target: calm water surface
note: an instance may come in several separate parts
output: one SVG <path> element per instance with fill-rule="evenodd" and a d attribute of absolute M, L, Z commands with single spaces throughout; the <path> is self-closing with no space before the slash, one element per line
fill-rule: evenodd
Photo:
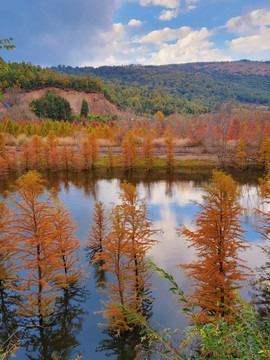
<path fill-rule="evenodd" d="M 177 237 L 175 229 L 181 224 L 192 229 L 192 219 L 198 210 L 198 205 L 194 202 L 201 203 L 204 190 L 203 186 L 208 184 L 211 173 L 201 173 L 189 172 L 185 173 L 177 173 L 169 177 L 164 173 L 157 173 L 150 177 L 145 174 L 139 174 L 128 177 L 122 174 L 80 174 L 73 176 L 66 174 L 53 174 L 47 175 L 48 187 L 54 186 L 58 191 L 60 198 L 71 211 L 79 227 L 77 234 L 82 244 L 80 255 L 80 260 L 87 277 L 83 286 L 73 290 L 58 300 L 56 314 L 47 320 L 48 325 L 41 329 L 26 328 L 22 320 L 17 318 L 12 304 L 8 298 L 8 294 L 1 294 L 1 308 L 2 328 L 0 334 L 3 339 L 5 333 L 14 331 L 20 323 L 22 327 L 18 334 L 22 340 L 21 348 L 16 352 L 16 358 L 20 360 L 31 359 L 50 360 L 52 355 L 58 353 L 61 360 L 70 360 L 81 354 L 84 360 L 114 359 L 133 360 L 135 356 L 134 346 L 140 341 L 138 333 L 132 333 L 121 339 L 117 338 L 105 328 L 97 325 L 103 322 L 102 315 L 97 312 L 102 308 L 101 300 L 107 296 L 98 291 L 96 282 L 105 274 L 99 272 L 89 263 L 85 249 L 85 244 L 89 227 L 91 223 L 93 206 L 96 201 L 102 201 L 107 209 L 111 208 L 113 203 L 118 203 L 119 184 L 125 179 L 133 183 L 137 188 L 141 197 L 146 198 L 154 229 L 163 229 L 163 233 L 158 235 L 159 243 L 152 248 L 147 255 L 158 265 L 174 276 L 178 283 L 184 290 L 188 290 L 188 283 L 183 272 L 177 265 L 192 262 L 195 258 L 193 249 L 188 248 L 183 238 Z M 253 209 L 259 206 L 260 202 L 257 186 L 257 175 L 236 174 L 234 177 L 238 183 L 241 191 L 241 203 L 246 209 L 243 219 L 249 222 L 243 226 L 247 231 L 246 238 L 251 244 L 251 248 L 241 256 L 253 270 L 267 261 L 259 246 L 264 244 L 260 237 L 251 227 L 256 221 Z M 160 329 L 164 327 L 183 330 L 186 325 L 185 317 L 181 312 L 180 306 L 176 305 L 175 301 L 168 292 L 169 285 L 164 279 L 160 279 L 154 274 L 152 279 L 151 296 L 153 300 L 147 311 L 150 322 Z M 240 291 L 246 299 L 250 299 L 250 288 L 246 288 Z M 2 191 L 6 189 L 8 182 L 2 182 Z"/>

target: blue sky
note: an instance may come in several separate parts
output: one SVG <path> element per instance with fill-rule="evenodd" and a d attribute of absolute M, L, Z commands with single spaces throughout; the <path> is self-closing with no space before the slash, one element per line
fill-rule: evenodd
<path fill-rule="evenodd" d="M 91 66 L 137 64 L 156 65 L 204 61 L 221 61 L 245 59 L 256 60 L 270 60 L 270 1 L 224 0 L 9 0 L 0 2 L 0 38 L 13 37 L 16 49 L 12 51 L 1 51 L 1 55 L 5 61 L 24 61 L 43 66 L 49 66 L 61 64 L 76 66 Z"/>

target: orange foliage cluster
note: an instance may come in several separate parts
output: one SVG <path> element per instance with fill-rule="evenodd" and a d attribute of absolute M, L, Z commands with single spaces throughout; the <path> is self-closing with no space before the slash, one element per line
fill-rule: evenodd
<path fill-rule="evenodd" d="M 54 302 L 58 294 L 58 289 L 65 289 L 81 280 L 82 273 L 74 266 L 78 259 L 73 255 L 79 249 L 79 241 L 74 234 L 76 227 L 69 212 L 55 196 L 53 192 L 45 193 L 44 188 L 44 182 L 40 174 L 34 170 L 18 178 L 14 189 L 15 193 L 10 199 L 13 206 L 10 210 L 11 218 L 7 220 L 10 216 L 6 207 L 1 203 L 0 221 L 1 229 L 0 280 L 21 296 L 22 300 L 15 299 L 19 306 L 18 312 L 24 316 L 33 318 L 38 315 L 39 325 L 43 325 L 44 317 L 54 310 Z M 6 264 L 9 264 L 9 277 L 7 275 Z M 10 257 L 14 261 L 10 265 Z"/>
<path fill-rule="evenodd" d="M 69 170 L 78 171 L 82 169 L 89 170 L 95 167 L 100 153 L 98 143 L 105 143 L 109 147 L 113 142 L 121 146 L 122 164 L 126 171 L 133 170 L 137 162 L 138 154 L 142 154 L 146 170 L 152 170 L 155 156 L 155 143 L 162 144 L 163 153 L 167 160 L 167 169 L 172 170 L 174 162 L 174 143 L 180 146 L 201 146 L 200 151 L 216 155 L 223 167 L 228 161 L 231 166 L 239 164 L 241 168 L 253 163 L 266 168 L 269 160 L 261 161 L 261 154 L 264 138 L 270 134 L 270 112 L 261 112 L 226 109 L 220 113 L 200 115 L 193 119 L 177 115 L 173 118 L 159 120 L 155 117 L 151 119 L 131 120 L 127 118 L 108 124 L 102 123 L 88 123 L 85 119 L 79 123 L 76 119 L 72 123 L 64 122 L 40 121 L 35 123 L 4 121 L 0 123 L 0 132 L 2 131 L 0 138 L 0 175 L 5 176 L 9 171 L 34 169 L 41 170 Z M 112 148 L 109 148 L 106 160 L 107 168 L 112 168 L 114 163 Z M 16 142 L 16 147 L 5 148 L 6 142 Z M 182 145 L 176 141 L 177 137 L 186 140 Z M 60 137 L 68 137 L 63 141 L 59 142 Z M 11 140 L 9 134 L 5 140 L 6 133 L 13 135 Z M 31 141 L 26 139 L 32 135 Z M 153 140 L 159 136 L 158 142 Z M 243 142 L 246 146 L 243 151 Z M 237 149 L 239 144 L 241 150 Z M 242 154 L 237 154 L 238 150 Z"/>
<path fill-rule="evenodd" d="M 184 235 L 186 239 L 196 250 L 198 259 L 196 263 L 180 266 L 189 271 L 188 276 L 193 279 L 192 285 L 195 287 L 194 293 L 190 296 L 195 305 L 202 308 L 198 315 L 198 321 L 204 322 L 208 322 L 212 319 L 221 316 L 228 321 L 232 320 L 232 308 L 237 308 L 237 294 L 235 291 L 241 287 L 240 282 L 246 279 L 247 274 L 243 270 L 247 269 L 241 262 L 238 255 L 240 251 L 248 248 L 248 243 L 243 238 L 242 222 L 239 217 L 242 209 L 238 202 L 239 194 L 237 187 L 231 176 L 223 173 L 214 171 L 211 185 L 205 188 L 206 193 L 203 197 L 204 203 L 199 205 L 201 211 L 196 217 L 195 224 L 197 228 L 195 231 L 189 230 L 187 228 L 179 229 L 179 234 Z"/>
<path fill-rule="evenodd" d="M 123 313 L 123 308 L 128 309 L 133 313 L 139 312 L 145 299 L 149 282 L 150 275 L 148 271 L 148 267 L 145 263 L 145 258 L 146 252 L 157 242 L 152 238 L 157 232 L 157 230 L 151 230 L 152 222 L 149 220 L 147 207 L 145 201 L 140 199 L 138 193 L 132 184 L 124 182 L 121 186 L 121 193 L 119 194 L 120 204 L 115 206 L 109 213 L 109 222 L 110 224 L 107 230 L 104 220 L 104 211 L 102 203 L 96 203 L 94 215 L 93 219 L 94 223 L 90 229 L 89 242 L 89 247 L 98 247 L 93 260 L 95 262 L 100 261 L 102 269 L 111 272 L 115 277 L 115 282 L 111 283 L 105 283 L 107 287 L 103 290 L 108 296 L 108 300 L 103 303 L 105 308 L 102 312 L 104 317 L 108 322 L 104 325 L 116 329 L 118 333 L 129 330 L 131 325 Z"/>
<path fill-rule="evenodd" d="M 59 141 L 52 130 L 50 131 L 47 137 L 44 139 L 37 135 L 32 136 L 30 140 L 25 140 L 17 151 L 13 149 L 9 151 L 5 144 L 6 140 L 4 135 L 0 133 L 0 165 L 2 165 L 0 169 L 0 176 L 5 176 L 8 172 L 22 170 L 20 171 L 37 170 L 39 171 L 44 170 L 58 171 L 56 170 L 72 170 L 76 171 L 84 169 L 88 170 L 94 167 L 98 158 L 99 150 L 99 146 L 95 134 L 91 133 L 84 137 L 76 147 L 68 145 L 59 146 Z"/>

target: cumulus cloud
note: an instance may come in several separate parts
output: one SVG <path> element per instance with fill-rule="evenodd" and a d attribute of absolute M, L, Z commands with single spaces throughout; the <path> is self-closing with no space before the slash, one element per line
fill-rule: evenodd
<path fill-rule="evenodd" d="M 142 25 L 142 21 L 134 19 L 132 19 L 128 22 L 128 26 L 138 27 Z"/>
<path fill-rule="evenodd" d="M 246 13 L 241 16 L 235 17 L 228 20 L 225 26 L 229 32 L 234 34 L 241 35 L 239 37 L 225 43 L 229 46 L 230 51 L 236 54 L 258 54 L 270 49 L 270 28 L 268 27 L 270 24 L 270 11 L 263 9 L 257 9 L 251 12 Z"/>
<path fill-rule="evenodd" d="M 180 0 L 140 0 L 140 4 L 143 6 L 151 5 L 162 6 L 166 8 L 174 9 L 178 7 L 180 4 Z"/>
<path fill-rule="evenodd" d="M 232 18 L 228 21 L 227 22 L 225 26 L 231 34 L 232 33 L 233 33 L 241 35 L 253 34 L 258 31 L 263 27 L 270 25 L 270 11 L 269 11 L 265 9 L 258 9 L 246 14 L 244 14 L 244 15 Z"/>
<path fill-rule="evenodd" d="M 175 10 L 162 10 L 159 17 L 159 20 L 166 21 L 168 21 L 172 19 L 177 17 L 179 13 L 179 10 L 177 9 L 173 9 Z"/>
<path fill-rule="evenodd" d="M 156 30 L 151 32 L 146 35 L 141 37 L 134 40 L 134 43 L 138 43 L 140 44 L 147 43 L 160 44 L 164 42 L 172 41 L 186 36 L 192 31 L 190 27 L 184 26 L 183 27 L 176 29 L 172 29 L 168 27 L 166 27 L 160 30 Z"/>
<path fill-rule="evenodd" d="M 183 30 L 182 36 L 173 44 L 168 44 L 165 42 L 161 42 L 158 47 L 158 51 L 153 52 L 147 57 L 143 56 L 138 58 L 138 63 L 147 64 L 154 64 L 159 65 L 166 64 L 179 63 L 203 61 L 212 61 L 231 60 L 230 56 L 228 56 L 224 50 L 213 48 L 213 43 L 209 39 L 212 35 L 211 31 L 204 27 L 197 31 L 191 29 L 187 27 L 176 30 Z M 167 36 L 167 41 L 173 37 Z"/>
<path fill-rule="evenodd" d="M 89 48 L 97 48 L 103 46 L 98 37 L 99 32 L 109 31 L 112 27 L 112 16 L 116 8 L 116 0 L 75 0 L 34 0 L 12 0 L 1 3 L 1 29 L 5 29 L 6 35 L 2 31 L 2 36 L 13 37 L 16 45 L 16 49 L 3 55 L 9 60 L 13 61 L 24 60 L 43 65 L 56 65 L 60 63 L 64 64 L 77 65 L 83 60 L 85 51 Z"/>
<path fill-rule="evenodd" d="M 258 34 L 242 37 L 240 37 L 229 42 L 227 42 L 227 45 L 229 45 L 230 51 L 240 54 L 253 54 L 260 53 L 267 50 L 270 50 L 270 28 L 262 28 Z"/>
<path fill-rule="evenodd" d="M 109 65 L 122 64 L 122 65 L 130 63 L 130 54 L 131 50 L 130 46 L 130 42 L 125 40 L 126 36 L 126 30 L 125 26 L 121 23 L 114 23 L 111 30 L 102 32 L 99 36 L 102 46 L 96 47 L 94 54 L 93 55 L 91 47 L 84 55 L 87 60 L 83 61 L 79 66 L 92 66 Z"/>

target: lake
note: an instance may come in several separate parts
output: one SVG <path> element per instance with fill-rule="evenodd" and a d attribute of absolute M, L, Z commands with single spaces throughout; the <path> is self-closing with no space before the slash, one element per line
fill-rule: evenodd
<path fill-rule="evenodd" d="M 184 272 L 176 265 L 190 263 L 196 258 L 193 249 L 188 247 L 184 239 L 177 236 L 176 229 L 181 224 L 191 229 L 193 216 L 198 212 L 198 203 L 202 203 L 203 187 L 210 182 L 211 172 L 179 171 L 171 175 L 161 172 L 150 175 L 142 173 L 127 176 L 122 172 L 109 173 L 105 172 L 70 174 L 65 173 L 47 174 L 48 187 L 56 187 L 59 197 L 71 211 L 79 227 L 77 235 L 81 241 L 80 259 L 87 277 L 82 285 L 59 299 L 56 304 L 57 308 L 55 315 L 46 319 L 47 325 L 43 328 L 35 328 L 17 317 L 7 293 L 2 293 L 0 310 L 2 319 L 1 342 L 5 333 L 17 330 L 17 336 L 22 340 L 20 349 L 16 353 L 16 358 L 20 360 L 31 359 L 50 360 L 53 354 L 58 354 L 60 360 L 71 360 L 81 353 L 83 360 L 97 360 L 107 358 L 114 359 L 133 360 L 136 355 L 133 347 L 139 342 L 139 334 L 135 332 L 127 334 L 124 338 L 117 338 L 105 327 L 97 326 L 103 322 L 102 314 L 96 313 L 102 309 L 101 299 L 106 299 L 106 295 L 98 291 L 97 280 L 104 276 L 89 260 L 85 249 L 88 229 L 91 224 L 93 206 L 96 201 L 102 201 L 108 210 L 118 201 L 119 184 L 125 179 L 135 185 L 141 197 L 146 199 L 154 229 L 164 230 L 157 237 L 159 241 L 146 255 L 158 265 L 173 275 L 180 287 L 187 291 L 189 286 Z M 238 183 L 241 193 L 241 204 L 245 209 L 243 219 L 248 222 L 243 226 L 247 231 L 245 238 L 252 244 L 249 250 L 240 255 L 253 270 L 266 263 L 267 259 L 260 246 L 266 243 L 252 227 L 257 220 L 253 210 L 261 205 L 258 193 L 258 174 L 238 173 L 233 176 Z M 170 285 L 165 279 L 157 279 L 157 273 L 152 276 L 151 297 L 153 302 L 148 305 L 147 313 L 150 321 L 157 329 L 167 328 L 183 330 L 187 324 L 185 316 L 168 291 Z M 251 299 L 251 286 L 241 290 L 241 295 L 246 299 Z M 14 179 L 10 179 L 1 182 L 0 189 L 3 193 Z"/>

